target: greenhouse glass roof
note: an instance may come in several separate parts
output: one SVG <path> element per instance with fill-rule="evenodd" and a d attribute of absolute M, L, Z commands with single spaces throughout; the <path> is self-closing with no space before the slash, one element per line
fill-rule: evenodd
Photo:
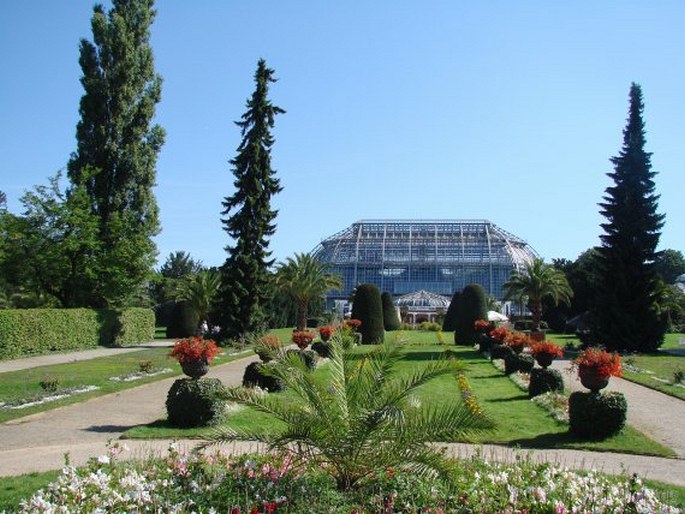
<path fill-rule="evenodd" d="M 355 286 L 362 283 L 374 283 L 382 290 L 397 296 L 422 290 L 449 296 L 469 283 L 480 283 L 487 293 L 498 298 L 502 297 L 501 287 L 511 272 L 533 259 L 537 254 L 525 241 L 486 220 L 362 220 L 323 240 L 313 251 L 319 260 L 330 265 L 332 271 L 341 275 L 344 283 L 343 290 L 333 292 L 328 298 L 348 298 Z"/>

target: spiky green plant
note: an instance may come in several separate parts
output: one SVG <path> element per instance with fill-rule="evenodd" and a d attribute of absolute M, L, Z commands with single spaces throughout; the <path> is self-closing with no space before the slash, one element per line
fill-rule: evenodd
<path fill-rule="evenodd" d="M 325 383 L 318 382 L 297 355 L 288 355 L 278 364 L 270 368 L 268 372 L 282 380 L 295 399 L 284 403 L 279 397 L 241 388 L 228 389 L 223 396 L 226 400 L 238 402 L 274 416 L 286 425 L 281 432 L 239 432 L 224 428 L 215 430 L 205 446 L 239 438 L 245 438 L 267 443 L 270 449 L 294 452 L 297 457 L 320 466 L 331 474 L 340 490 L 348 490 L 375 472 L 389 468 L 409 470 L 431 476 L 449 477 L 450 470 L 442 451 L 430 442 L 469 438 L 474 432 L 490 428 L 493 423 L 477 409 L 471 409 L 460 401 L 456 393 L 452 401 L 444 404 L 417 404 L 412 394 L 421 386 L 438 377 L 457 374 L 463 367 L 453 358 L 437 359 L 422 367 L 414 367 L 410 372 L 400 372 L 397 367 L 404 355 L 399 346 L 386 343 L 361 358 L 343 350 L 339 337 L 333 336 L 330 363 L 330 379 Z"/>

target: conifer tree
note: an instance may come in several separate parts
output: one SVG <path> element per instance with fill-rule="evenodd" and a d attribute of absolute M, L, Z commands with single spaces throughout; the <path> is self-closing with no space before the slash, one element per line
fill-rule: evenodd
<path fill-rule="evenodd" d="M 607 188 L 601 204 L 601 212 L 607 221 L 601 225 L 604 232 L 601 236 L 602 245 L 598 253 L 599 280 L 596 305 L 593 314 L 593 330 L 595 342 L 604 345 L 610 350 L 655 351 L 662 343 L 666 325 L 660 318 L 656 304 L 658 297 L 658 279 L 654 266 L 656 250 L 665 215 L 657 213 L 658 199 L 653 178 L 657 174 L 651 170 L 651 153 L 645 151 L 645 136 L 641 87 L 633 82 L 630 91 L 630 105 L 627 123 L 623 133 L 623 146 L 618 156 L 611 159 L 615 171 L 608 174 L 615 183 Z"/>
<path fill-rule="evenodd" d="M 101 5 L 95 5 L 91 21 L 93 41 L 81 40 L 79 63 L 83 73 L 81 80 L 85 92 L 80 101 L 80 120 L 77 126 L 77 147 L 68 164 L 68 175 L 74 187 L 84 187 L 90 200 L 90 207 L 99 220 L 98 235 L 101 250 L 97 257 L 98 268 L 94 274 L 93 292 L 96 306 L 124 304 L 143 284 L 150 272 L 156 255 L 156 247 L 151 238 L 159 232 L 158 209 L 152 188 L 155 184 L 156 160 L 164 140 L 164 131 L 160 126 L 151 124 L 156 105 L 161 99 L 161 78 L 155 73 L 150 38 L 150 28 L 155 16 L 152 0 L 112 0 L 113 7 L 106 13 Z"/>
<path fill-rule="evenodd" d="M 256 89 L 247 103 L 247 110 L 236 124 L 241 128 L 242 140 L 237 150 L 237 155 L 231 162 L 235 191 L 223 201 L 222 222 L 224 229 L 234 242 L 225 248 L 229 255 L 221 269 L 222 277 L 218 315 L 221 322 L 223 337 L 233 339 L 251 332 L 258 332 L 264 328 L 265 316 L 263 310 L 270 296 L 270 279 L 269 268 L 273 263 L 268 248 L 270 236 L 274 234 L 277 211 L 271 208 L 271 197 L 281 191 L 280 182 L 271 166 L 271 147 L 275 143 L 271 133 L 276 115 L 286 112 L 271 103 L 268 97 L 269 84 L 276 81 L 273 69 L 268 68 L 264 60 L 260 58 L 255 76 Z"/>

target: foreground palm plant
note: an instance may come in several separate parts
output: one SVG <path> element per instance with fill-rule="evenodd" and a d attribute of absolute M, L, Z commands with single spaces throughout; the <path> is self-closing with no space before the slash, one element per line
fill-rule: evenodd
<path fill-rule="evenodd" d="M 493 423 L 478 409 L 473 409 L 459 400 L 457 393 L 449 403 L 418 405 L 413 395 L 417 388 L 438 377 L 446 375 L 457 376 L 462 367 L 453 357 L 436 360 L 407 372 L 399 372 L 398 364 L 404 355 L 397 345 L 385 344 L 363 356 L 344 351 L 339 336 L 333 336 L 330 363 L 330 380 L 326 384 L 315 378 L 297 355 L 289 355 L 267 372 L 283 381 L 295 398 L 286 402 L 279 397 L 244 388 L 233 388 L 226 391 L 224 398 L 271 414 L 286 425 L 281 432 L 237 432 L 231 429 L 217 429 L 205 446 L 240 438 L 245 438 L 267 443 L 270 449 L 287 451 L 328 471 L 335 478 L 339 490 L 347 490 L 375 472 L 389 468 L 402 469 L 425 475 L 448 477 L 451 469 L 442 451 L 430 442 L 464 440 L 477 431 L 490 428 Z"/>

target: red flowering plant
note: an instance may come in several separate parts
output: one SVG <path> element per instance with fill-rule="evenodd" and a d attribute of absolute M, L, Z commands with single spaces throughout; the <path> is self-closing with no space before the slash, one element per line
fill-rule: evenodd
<path fill-rule="evenodd" d="M 283 346 L 283 344 L 277 336 L 266 334 L 268 335 L 263 335 L 255 339 L 253 348 L 256 354 L 259 355 L 262 360 L 266 362 L 278 356 Z"/>
<path fill-rule="evenodd" d="M 509 330 L 504 327 L 497 327 L 490 331 L 488 335 L 493 339 L 500 343 L 504 343 L 504 342 L 511 333 Z"/>
<path fill-rule="evenodd" d="M 176 342 L 169 356 L 174 358 L 181 364 L 197 362 L 203 360 L 211 362 L 221 351 L 213 340 L 209 339 L 204 339 L 200 336 L 188 338 L 184 338 Z"/>
<path fill-rule="evenodd" d="M 572 364 L 578 369 L 579 373 L 584 369 L 590 369 L 595 371 L 600 377 L 609 377 L 611 376 L 622 377 L 622 371 L 620 357 L 617 353 L 610 353 L 598 348 L 591 347 L 581 351 Z"/>
<path fill-rule="evenodd" d="M 297 331 L 292 333 L 292 341 L 297 345 L 300 350 L 304 350 L 314 339 L 316 336 L 314 333 L 306 331 Z"/>
<path fill-rule="evenodd" d="M 533 357 L 537 359 L 539 355 L 540 356 L 549 356 L 553 359 L 558 357 L 559 358 L 563 357 L 563 349 L 553 343 L 545 341 L 541 342 L 535 342 L 530 345 L 531 353 Z"/>
<path fill-rule="evenodd" d="M 333 334 L 335 333 L 336 329 L 334 326 L 330 325 L 326 325 L 318 328 L 318 331 L 321 338 L 324 342 L 328 341 Z"/>
<path fill-rule="evenodd" d="M 362 323 L 361 320 L 355 319 L 347 319 L 349 320 L 345 320 L 344 325 L 345 328 L 348 328 L 354 331 L 356 331 L 360 327 Z"/>
<path fill-rule="evenodd" d="M 492 326 L 490 322 L 486 320 L 479 319 L 474 322 L 474 329 L 478 332 L 482 333 L 486 333 L 490 331 L 492 328 Z"/>
<path fill-rule="evenodd" d="M 523 333 L 519 332 L 512 332 L 505 338 L 504 344 L 511 348 L 515 353 L 520 354 L 525 347 L 530 345 L 532 341 L 529 336 Z"/>

